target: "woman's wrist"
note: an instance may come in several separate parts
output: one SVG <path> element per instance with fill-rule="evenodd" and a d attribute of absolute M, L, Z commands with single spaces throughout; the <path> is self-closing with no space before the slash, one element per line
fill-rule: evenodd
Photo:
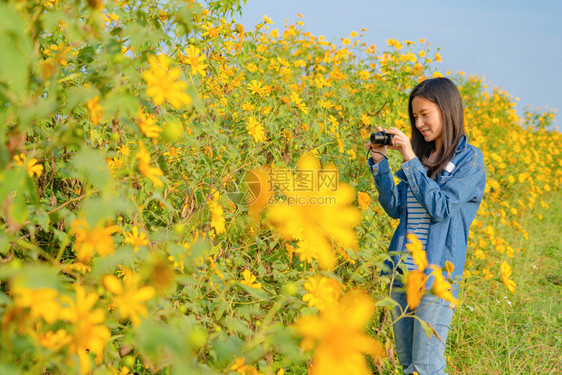
<path fill-rule="evenodd" d="M 370 149 L 371 158 L 372 158 L 374 163 L 377 164 L 381 162 L 382 160 L 387 159 L 388 159 L 385 153 L 379 151 L 371 150 Z"/>
<path fill-rule="evenodd" d="M 416 157 L 417 157 L 413 151 L 414 150 L 407 150 L 403 153 L 403 157 L 405 162 L 410 160 Z"/>

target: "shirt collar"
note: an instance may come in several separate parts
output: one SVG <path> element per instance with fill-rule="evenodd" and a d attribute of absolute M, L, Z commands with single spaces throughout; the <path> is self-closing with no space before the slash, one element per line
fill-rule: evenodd
<path fill-rule="evenodd" d="M 455 154 L 457 154 L 467 149 L 468 143 L 466 134 L 464 134 L 461 138 L 457 147 Z M 407 182 L 407 178 L 405 174 L 402 169 L 399 169 L 394 175 L 404 182 Z"/>
<path fill-rule="evenodd" d="M 455 154 L 463 151 L 466 150 L 467 146 L 467 137 L 465 133 L 461 138 L 457 147 Z"/>

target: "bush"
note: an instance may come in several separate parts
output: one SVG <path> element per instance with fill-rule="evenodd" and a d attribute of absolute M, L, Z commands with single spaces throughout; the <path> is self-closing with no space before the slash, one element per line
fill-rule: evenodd
<path fill-rule="evenodd" d="M 366 46 L 355 32 L 339 46 L 305 32 L 302 22 L 271 30 L 268 17 L 251 32 L 229 19 L 240 9 L 238 1 L 207 2 L 205 7 L 194 1 L 109 1 L 30 0 L 0 3 L 0 50 L 7 51 L 0 64 L 0 140 L 4 147 L 0 151 L 0 314 L 1 318 L 0 367 L 3 373 L 201 373 L 236 372 L 244 374 L 275 373 L 344 373 L 347 365 L 364 374 L 371 368 L 389 372 L 395 367 L 387 309 L 393 306 L 379 273 L 395 223 L 379 208 L 363 155 L 369 133 L 380 123 L 408 130 L 407 93 L 425 77 L 443 75 L 434 67 L 441 57 L 428 43 L 390 40 L 385 53 Z M 515 290 L 508 261 L 517 252 L 501 234 L 506 227 L 526 235 L 518 220 L 521 215 L 540 215 L 542 193 L 560 189 L 559 148 L 541 157 L 542 144 L 560 144 L 560 134 L 545 130 L 554 117 L 551 113 L 532 113 L 520 120 L 509 95 L 498 90 L 487 91 L 480 79 L 455 75 L 464 97 L 470 140 L 484 152 L 488 169 L 488 192 L 471 234 L 465 283 L 496 278 Z M 391 154 L 391 166 L 396 169 L 402 161 Z"/>

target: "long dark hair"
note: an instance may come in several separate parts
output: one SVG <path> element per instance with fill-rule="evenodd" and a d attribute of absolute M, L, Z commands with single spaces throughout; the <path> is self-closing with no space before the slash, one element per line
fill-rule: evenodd
<path fill-rule="evenodd" d="M 441 172 L 452 158 L 462 137 L 465 133 L 463 107 L 461 95 L 453 82 L 450 79 L 443 77 L 424 80 L 414 88 L 409 97 L 409 115 L 412 131 L 411 143 L 414 153 L 419 157 L 423 164 L 429 167 L 428 174 L 430 178 L 436 179 L 437 175 Z M 440 108 L 442 115 L 442 137 L 443 145 L 435 160 L 429 161 L 430 154 L 435 150 L 435 141 L 426 142 L 420 131 L 416 128 L 412 108 L 412 101 L 414 97 L 421 97 L 436 104 Z"/>

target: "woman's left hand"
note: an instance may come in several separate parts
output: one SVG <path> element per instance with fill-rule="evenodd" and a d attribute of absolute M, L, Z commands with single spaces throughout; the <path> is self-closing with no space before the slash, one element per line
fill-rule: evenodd
<path fill-rule="evenodd" d="M 411 160 L 416 157 L 416 156 L 412 148 L 410 140 L 402 131 L 395 127 L 390 128 L 385 130 L 388 134 L 394 134 L 392 145 L 388 147 L 391 149 L 398 150 L 403 156 L 405 161 Z"/>

